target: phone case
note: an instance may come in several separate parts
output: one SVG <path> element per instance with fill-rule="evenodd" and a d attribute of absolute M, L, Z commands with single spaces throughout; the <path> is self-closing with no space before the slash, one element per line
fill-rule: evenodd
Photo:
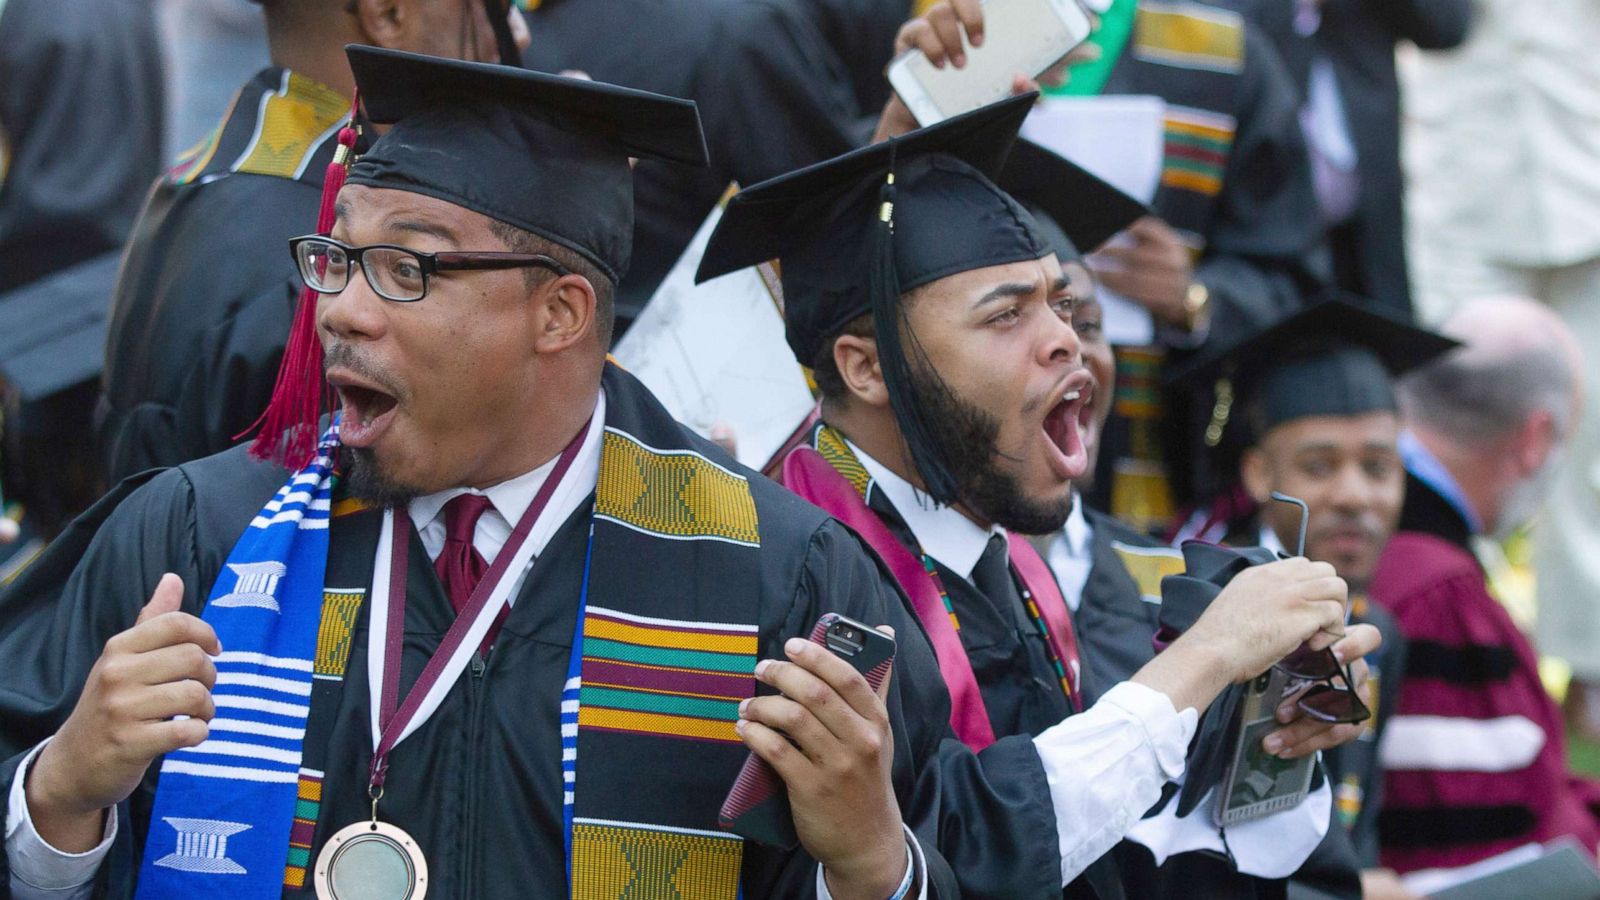
<path fill-rule="evenodd" d="M 752 752 L 747 757 L 719 812 L 719 824 L 725 829 L 762 844 L 783 849 L 793 848 L 798 842 L 783 781 L 767 762 Z M 854 659 L 847 658 L 875 691 L 881 686 L 893 664 L 893 645 L 891 640 L 889 656 L 874 663 L 864 672 Z M 827 613 L 818 620 L 809 638 L 812 642 L 826 646 L 826 635 L 830 627 L 837 622 L 850 620 L 835 613 Z"/>

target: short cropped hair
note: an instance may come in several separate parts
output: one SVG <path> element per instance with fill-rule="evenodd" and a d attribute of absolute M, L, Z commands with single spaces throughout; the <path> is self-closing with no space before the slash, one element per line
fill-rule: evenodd
<path fill-rule="evenodd" d="M 513 252 L 527 254 L 541 254 L 551 257 L 570 271 L 586 278 L 593 287 L 596 298 L 596 328 L 602 348 L 609 348 L 614 328 L 615 315 L 614 304 L 615 283 L 588 259 L 570 248 L 525 230 L 491 218 L 490 224 L 491 232 Z M 523 270 L 525 282 L 530 289 L 557 277 L 554 271 L 540 267 L 528 267 Z"/>

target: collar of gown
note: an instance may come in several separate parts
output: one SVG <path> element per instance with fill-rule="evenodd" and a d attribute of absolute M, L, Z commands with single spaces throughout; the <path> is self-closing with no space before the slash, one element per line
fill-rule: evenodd
<path fill-rule="evenodd" d="M 857 446 L 847 440 L 849 446 L 872 478 L 872 489 L 880 490 L 899 514 L 927 555 L 970 581 L 972 571 L 986 547 L 991 535 L 1005 533 L 999 526 L 982 528 L 953 507 L 940 505 Z"/>
<path fill-rule="evenodd" d="M 557 530 L 595 489 L 598 480 L 605 412 L 605 396 L 601 390 L 581 446 L 563 483 L 556 490 L 539 522 L 527 538 L 538 555 Z M 410 503 L 408 511 L 419 532 L 437 518 L 448 501 L 459 495 L 469 493 L 487 496 L 494 510 L 505 521 L 507 533 L 526 511 L 556 465 L 558 456 L 533 470 L 483 490 L 457 487 L 416 498 Z"/>

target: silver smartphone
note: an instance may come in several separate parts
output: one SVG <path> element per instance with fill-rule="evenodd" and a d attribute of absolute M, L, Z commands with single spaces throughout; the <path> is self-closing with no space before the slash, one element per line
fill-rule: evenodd
<path fill-rule="evenodd" d="M 1275 668 L 1250 682 L 1239 705 L 1237 736 L 1229 766 L 1218 790 L 1217 822 L 1223 826 L 1257 818 L 1294 807 L 1308 796 L 1316 759 L 1315 755 L 1291 760 L 1282 759 L 1267 753 L 1262 747 L 1263 738 L 1282 726 L 1274 719 L 1277 706 L 1303 686 Z"/>
<path fill-rule="evenodd" d="M 1065 57 L 1067 53 L 1090 36 L 1092 24 L 1079 0 L 984 0 L 983 7 L 985 41 L 981 47 L 972 48 L 963 32 L 962 39 L 967 61 L 960 70 L 947 63 L 944 69 L 937 69 L 920 50 L 912 49 L 893 59 L 888 70 L 889 83 L 923 127 L 1006 98 L 1010 93 L 1013 76 L 1019 72 L 1036 78 Z"/>

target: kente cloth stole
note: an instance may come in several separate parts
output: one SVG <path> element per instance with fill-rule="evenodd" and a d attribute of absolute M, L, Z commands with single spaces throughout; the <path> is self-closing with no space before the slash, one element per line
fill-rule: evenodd
<path fill-rule="evenodd" d="M 996 740 L 977 681 L 959 637 L 959 625 L 932 559 L 919 548 L 909 550 L 865 503 L 871 479 L 840 433 L 820 423 L 807 445 L 796 449 L 784 462 L 784 484 L 852 528 L 878 554 L 909 598 L 933 645 L 952 702 L 951 725 L 958 738 L 977 751 Z M 1045 640 L 1063 691 L 1075 710 L 1081 709 L 1081 668 L 1070 616 L 1054 577 L 1024 537 L 1008 533 L 1012 569 L 1021 578 L 1025 610 Z"/>
<path fill-rule="evenodd" d="M 562 724 L 570 896 L 584 900 L 629 897 L 728 900 L 739 896 L 743 841 L 717 826 L 717 813 L 748 752 L 734 729 L 740 701 L 755 695 L 754 671 L 760 640 L 756 600 L 739 586 L 759 583 L 761 531 L 748 479 L 700 454 L 652 397 L 618 369 L 607 366 L 607 412 L 583 609 L 562 704 Z"/>
<path fill-rule="evenodd" d="M 337 420 L 321 439 L 316 457 L 281 488 L 250 523 L 229 554 L 202 613 L 222 644 L 212 696 L 216 710 L 206 742 L 168 754 L 163 760 L 136 892 L 139 898 L 228 896 L 240 900 L 279 897 L 296 809 L 319 623 L 322 617 L 324 571 L 328 554 L 333 459 L 339 445 Z"/>
<path fill-rule="evenodd" d="M 606 367 L 607 414 L 573 668 L 560 698 L 570 896 L 576 898 L 678 898 L 732 900 L 740 895 L 743 840 L 717 828 L 717 812 L 747 753 L 734 728 L 739 702 L 755 694 L 759 602 L 732 586 L 759 583 L 761 532 L 748 479 L 703 456 L 666 412 L 630 375 Z M 279 491 L 231 553 L 205 613 L 228 650 L 216 691 L 220 719 L 243 723 L 192 750 L 169 755 L 163 767 L 138 896 L 215 896 L 251 900 L 308 890 L 329 737 L 367 584 L 326 584 L 329 517 L 368 512 L 359 501 L 329 502 L 336 434 L 330 430 L 317 460 Z M 274 595 L 275 613 L 258 604 L 247 622 L 266 634 L 253 645 L 223 620 L 241 615 L 238 601 L 222 602 L 239 592 Z M 256 569 L 235 569 L 270 555 L 256 529 L 269 528 L 282 569 L 268 585 Z"/>

